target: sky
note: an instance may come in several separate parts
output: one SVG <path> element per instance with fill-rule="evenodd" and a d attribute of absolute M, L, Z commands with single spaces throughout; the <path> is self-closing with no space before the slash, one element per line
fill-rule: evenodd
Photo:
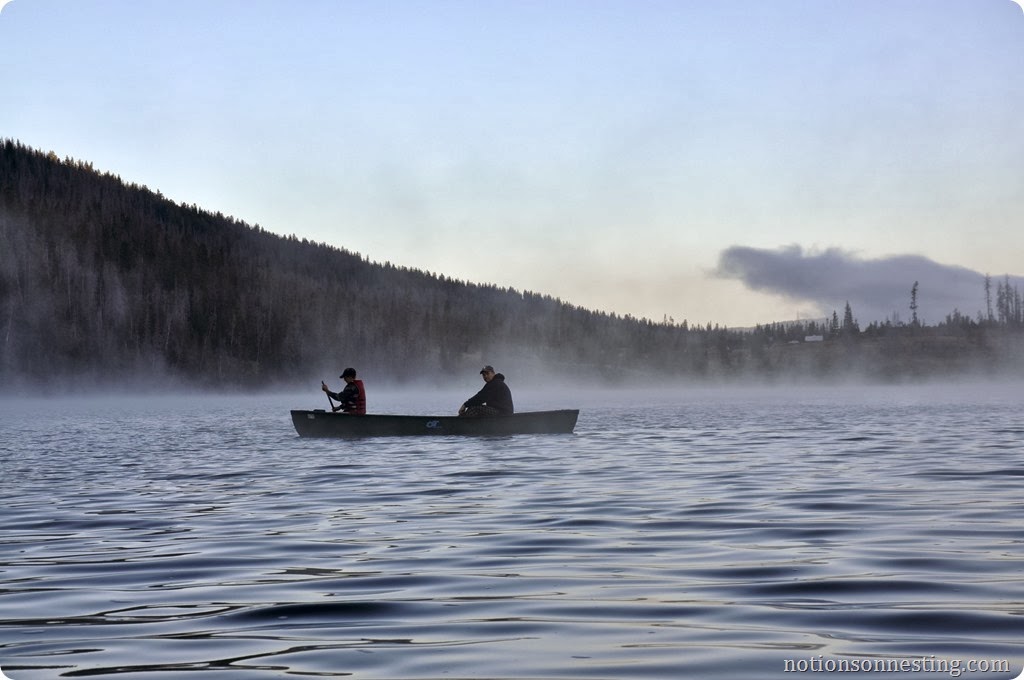
<path fill-rule="evenodd" d="M 1011 0 L 436 0 L 267 2 L 259 0 L 10 0 L 0 8 L 0 137 L 79 160 L 188 204 L 388 262 L 460 279 L 546 294 L 586 308 L 652 319 L 736 327 L 830 315 L 848 302 L 861 325 L 893 316 L 908 320 L 911 288 L 918 281 L 918 315 L 933 324 L 955 309 L 972 316 L 984 307 L 983 276 L 1024 282 L 1024 8 Z"/>

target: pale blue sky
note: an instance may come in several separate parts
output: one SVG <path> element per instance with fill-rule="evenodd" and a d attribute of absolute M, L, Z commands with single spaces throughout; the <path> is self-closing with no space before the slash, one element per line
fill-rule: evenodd
<path fill-rule="evenodd" d="M 885 304 L 869 300 L 856 266 L 841 269 L 849 284 L 808 280 L 806 294 L 794 297 L 793 287 L 747 289 L 742 274 L 717 275 L 720 255 L 732 247 L 769 251 L 791 267 L 828 250 L 877 273 L 878 261 L 907 264 L 916 254 L 956 271 L 1024 274 L 1024 11 L 1010 0 L 677 0 L 470 1 L 452 2 L 13 0 L 0 11 L 0 136 L 83 160 L 178 200 L 235 216 L 275 232 L 325 241 L 369 257 L 470 280 L 547 293 L 589 308 L 647 317 L 741 325 L 842 311 L 845 299 L 871 317 Z M 927 307 L 928 292 L 945 284 L 928 278 L 921 285 L 921 313 L 933 323 L 952 309 Z M 893 309 L 904 303 L 915 278 L 941 276 L 934 267 L 906 273 L 905 290 L 893 290 Z M 980 283 L 976 300 L 963 301 L 960 310 L 972 314 L 983 305 Z"/>

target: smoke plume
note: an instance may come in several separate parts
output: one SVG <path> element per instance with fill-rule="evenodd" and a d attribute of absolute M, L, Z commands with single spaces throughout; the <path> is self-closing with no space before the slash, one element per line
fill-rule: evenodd
<path fill-rule="evenodd" d="M 942 264 L 918 255 L 898 255 L 872 259 L 859 258 L 854 254 L 834 247 L 818 252 L 806 252 L 797 244 L 773 250 L 733 246 L 720 253 L 716 276 L 740 280 L 750 289 L 784 296 L 805 303 L 814 303 L 825 317 L 838 309 L 840 316 L 848 301 L 862 328 L 871 322 L 889 319 L 910 321 L 911 288 L 918 282 L 917 301 L 918 318 L 924 323 L 938 323 L 955 310 L 972 317 L 986 312 L 985 274 L 964 267 Z M 991 295 L 994 304 L 998 284 L 1006 282 L 1003 276 L 992 276 Z M 1010 286 L 1021 287 L 1022 277 L 1009 277 Z"/>

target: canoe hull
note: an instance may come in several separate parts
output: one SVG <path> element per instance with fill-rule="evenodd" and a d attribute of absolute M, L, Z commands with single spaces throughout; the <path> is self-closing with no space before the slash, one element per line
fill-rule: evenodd
<path fill-rule="evenodd" d="M 510 416 L 480 417 L 393 415 L 384 414 L 350 415 L 319 410 L 291 410 L 293 424 L 301 437 L 358 437 L 458 435 L 481 436 L 524 434 L 571 434 L 575 426 L 579 410 L 561 410 L 518 413 Z"/>

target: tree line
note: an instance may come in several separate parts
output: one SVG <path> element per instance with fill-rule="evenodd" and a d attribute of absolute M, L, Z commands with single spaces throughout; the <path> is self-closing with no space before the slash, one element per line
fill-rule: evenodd
<path fill-rule="evenodd" d="M 94 169 L 90 164 L 34 150 L 12 139 L 0 143 L 0 385 L 10 387 L 47 384 L 168 381 L 186 385 L 248 388 L 319 380 L 345 365 L 357 366 L 362 373 L 393 380 L 432 378 L 476 371 L 481 363 L 500 364 L 507 372 L 599 376 L 612 381 L 626 379 L 724 378 L 749 375 L 778 376 L 797 370 L 820 374 L 835 370 L 831 364 L 796 365 L 788 355 L 809 336 L 891 338 L 910 328 L 873 326 L 854 336 L 851 319 L 770 324 L 748 331 L 587 310 L 544 294 L 472 282 L 368 259 L 356 253 L 293 236 L 281 237 L 232 217 L 171 201 L 159 193 Z M 1001 363 L 1006 331 L 1021 329 L 1020 293 L 998 282 L 988 318 L 966 322 L 960 317 L 926 330 L 939 336 L 952 331 L 969 339 L 962 352 Z"/>

